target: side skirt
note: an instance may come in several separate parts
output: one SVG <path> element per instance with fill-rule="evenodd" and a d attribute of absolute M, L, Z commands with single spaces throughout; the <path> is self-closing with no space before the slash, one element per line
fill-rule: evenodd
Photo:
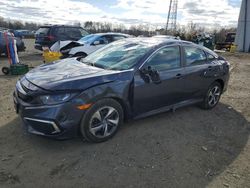
<path fill-rule="evenodd" d="M 190 99 L 192 100 L 188 100 L 177 103 L 173 105 L 162 107 L 158 109 L 153 110 L 139 115 L 134 117 L 133 119 L 139 119 L 147 117 L 153 115 L 165 112 L 172 110 L 175 111 L 177 109 L 182 107 L 191 105 L 196 104 L 203 101 L 203 99 Z"/>

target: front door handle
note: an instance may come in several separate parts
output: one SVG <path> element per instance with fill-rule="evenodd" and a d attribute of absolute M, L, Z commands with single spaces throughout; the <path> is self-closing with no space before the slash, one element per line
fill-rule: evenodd
<path fill-rule="evenodd" d="M 208 69 L 208 71 L 212 71 L 212 66 L 209 66 Z"/>

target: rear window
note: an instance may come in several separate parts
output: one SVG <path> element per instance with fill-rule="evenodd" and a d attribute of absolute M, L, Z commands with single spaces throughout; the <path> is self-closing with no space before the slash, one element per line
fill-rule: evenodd
<path fill-rule="evenodd" d="M 48 34 L 50 28 L 48 27 L 43 27 L 39 28 L 36 32 L 36 34 Z"/>
<path fill-rule="evenodd" d="M 82 37 L 87 36 L 89 33 L 83 29 L 81 28 L 79 28 L 80 32 Z"/>

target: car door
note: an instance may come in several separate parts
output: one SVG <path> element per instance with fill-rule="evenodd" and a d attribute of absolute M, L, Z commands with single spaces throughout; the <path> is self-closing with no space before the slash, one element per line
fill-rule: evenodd
<path fill-rule="evenodd" d="M 185 85 L 185 95 L 187 99 L 194 99 L 203 97 L 210 84 L 213 79 L 212 75 L 215 69 L 214 65 L 212 64 L 213 60 L 207 58 L 207 56 L 204 50 L 199 48 L 200 47 L 185 45 L 187 46 L 183 46 L 183 50 L 185 65 L 185 71 L 186 71 L 184 79 Z"/>
<path fill-rule="evenodd" d="M 155 51 L 135 74 L 134 79 L 134 111 L 135 115 L 137 115 L 166 106 L 172 105 L 178 102 L 182 101 L 183 97 L 182 93 L 184 87 L 182 77 L 185 72 L 182 66 L 180 46 L 167 46 L 159 49 Z"/>

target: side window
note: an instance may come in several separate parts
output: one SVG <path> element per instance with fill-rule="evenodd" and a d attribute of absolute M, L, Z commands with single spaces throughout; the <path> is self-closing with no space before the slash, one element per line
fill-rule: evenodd
<path fill-rule="evenodd" d="M 190 66 L 200 64 L 206 63 L 207 57 L 206 59 L 206 55 L 204 51 L 198 48 L 192 47 L 186 47 L 188 46 L 184 47 L 186 59 L 186 66 Z"/>
<path fill-rule="evenodd" d="M 146 62 L 144 66 L 145 68 L 150 66 L 152 68 L 157 70 L 158 71 L 162 71 L 177 68 L 181 67 L 180 50 L 181 49 L 177 46 L 173 46 L 175 47 L 166 47 L 158 51 Z"/>
<path fill-rule="evenodd" d="M 127 38 L 125 36 L 119 35 L 114 35 L 113 37 L 113 41 L 121 40 L 122 39 Z"/>
<path fill-rule="evenodd" d="M 100 44 L 107 44 L 111 42 L 111 38 L 108 36 L 102 36 L 98 38 L 97 41 L 100 41 Z"/>
<path fill-rule="evenodd" d="M 81 37 L 87 36 L 88 34 L 88 32 L 81 28 L 79 28 L 80 34 L 81 32 Z"/>
<path fill-rule="evenodd" d="M 105 37 L 109 44 L 110 42 L 111 44 L 112 40 L 113 40 L 111 35 L 106 35 Z"/>
<path fill-rule="evenodd" d="M 64 27 L 59 27 L 55 29 L 55 33 L 57 37 L 58 36 L 60 38 L 65 36 L 65 31 Z"/>
<path fill-rule="evenodd" d="M 79 38 L 79 40 L 82 36 L 80 30 L 77 28 L 65 28 L 65 32 L 68 37 L 73 38 L 77 38 L 75 39 Z"/>

